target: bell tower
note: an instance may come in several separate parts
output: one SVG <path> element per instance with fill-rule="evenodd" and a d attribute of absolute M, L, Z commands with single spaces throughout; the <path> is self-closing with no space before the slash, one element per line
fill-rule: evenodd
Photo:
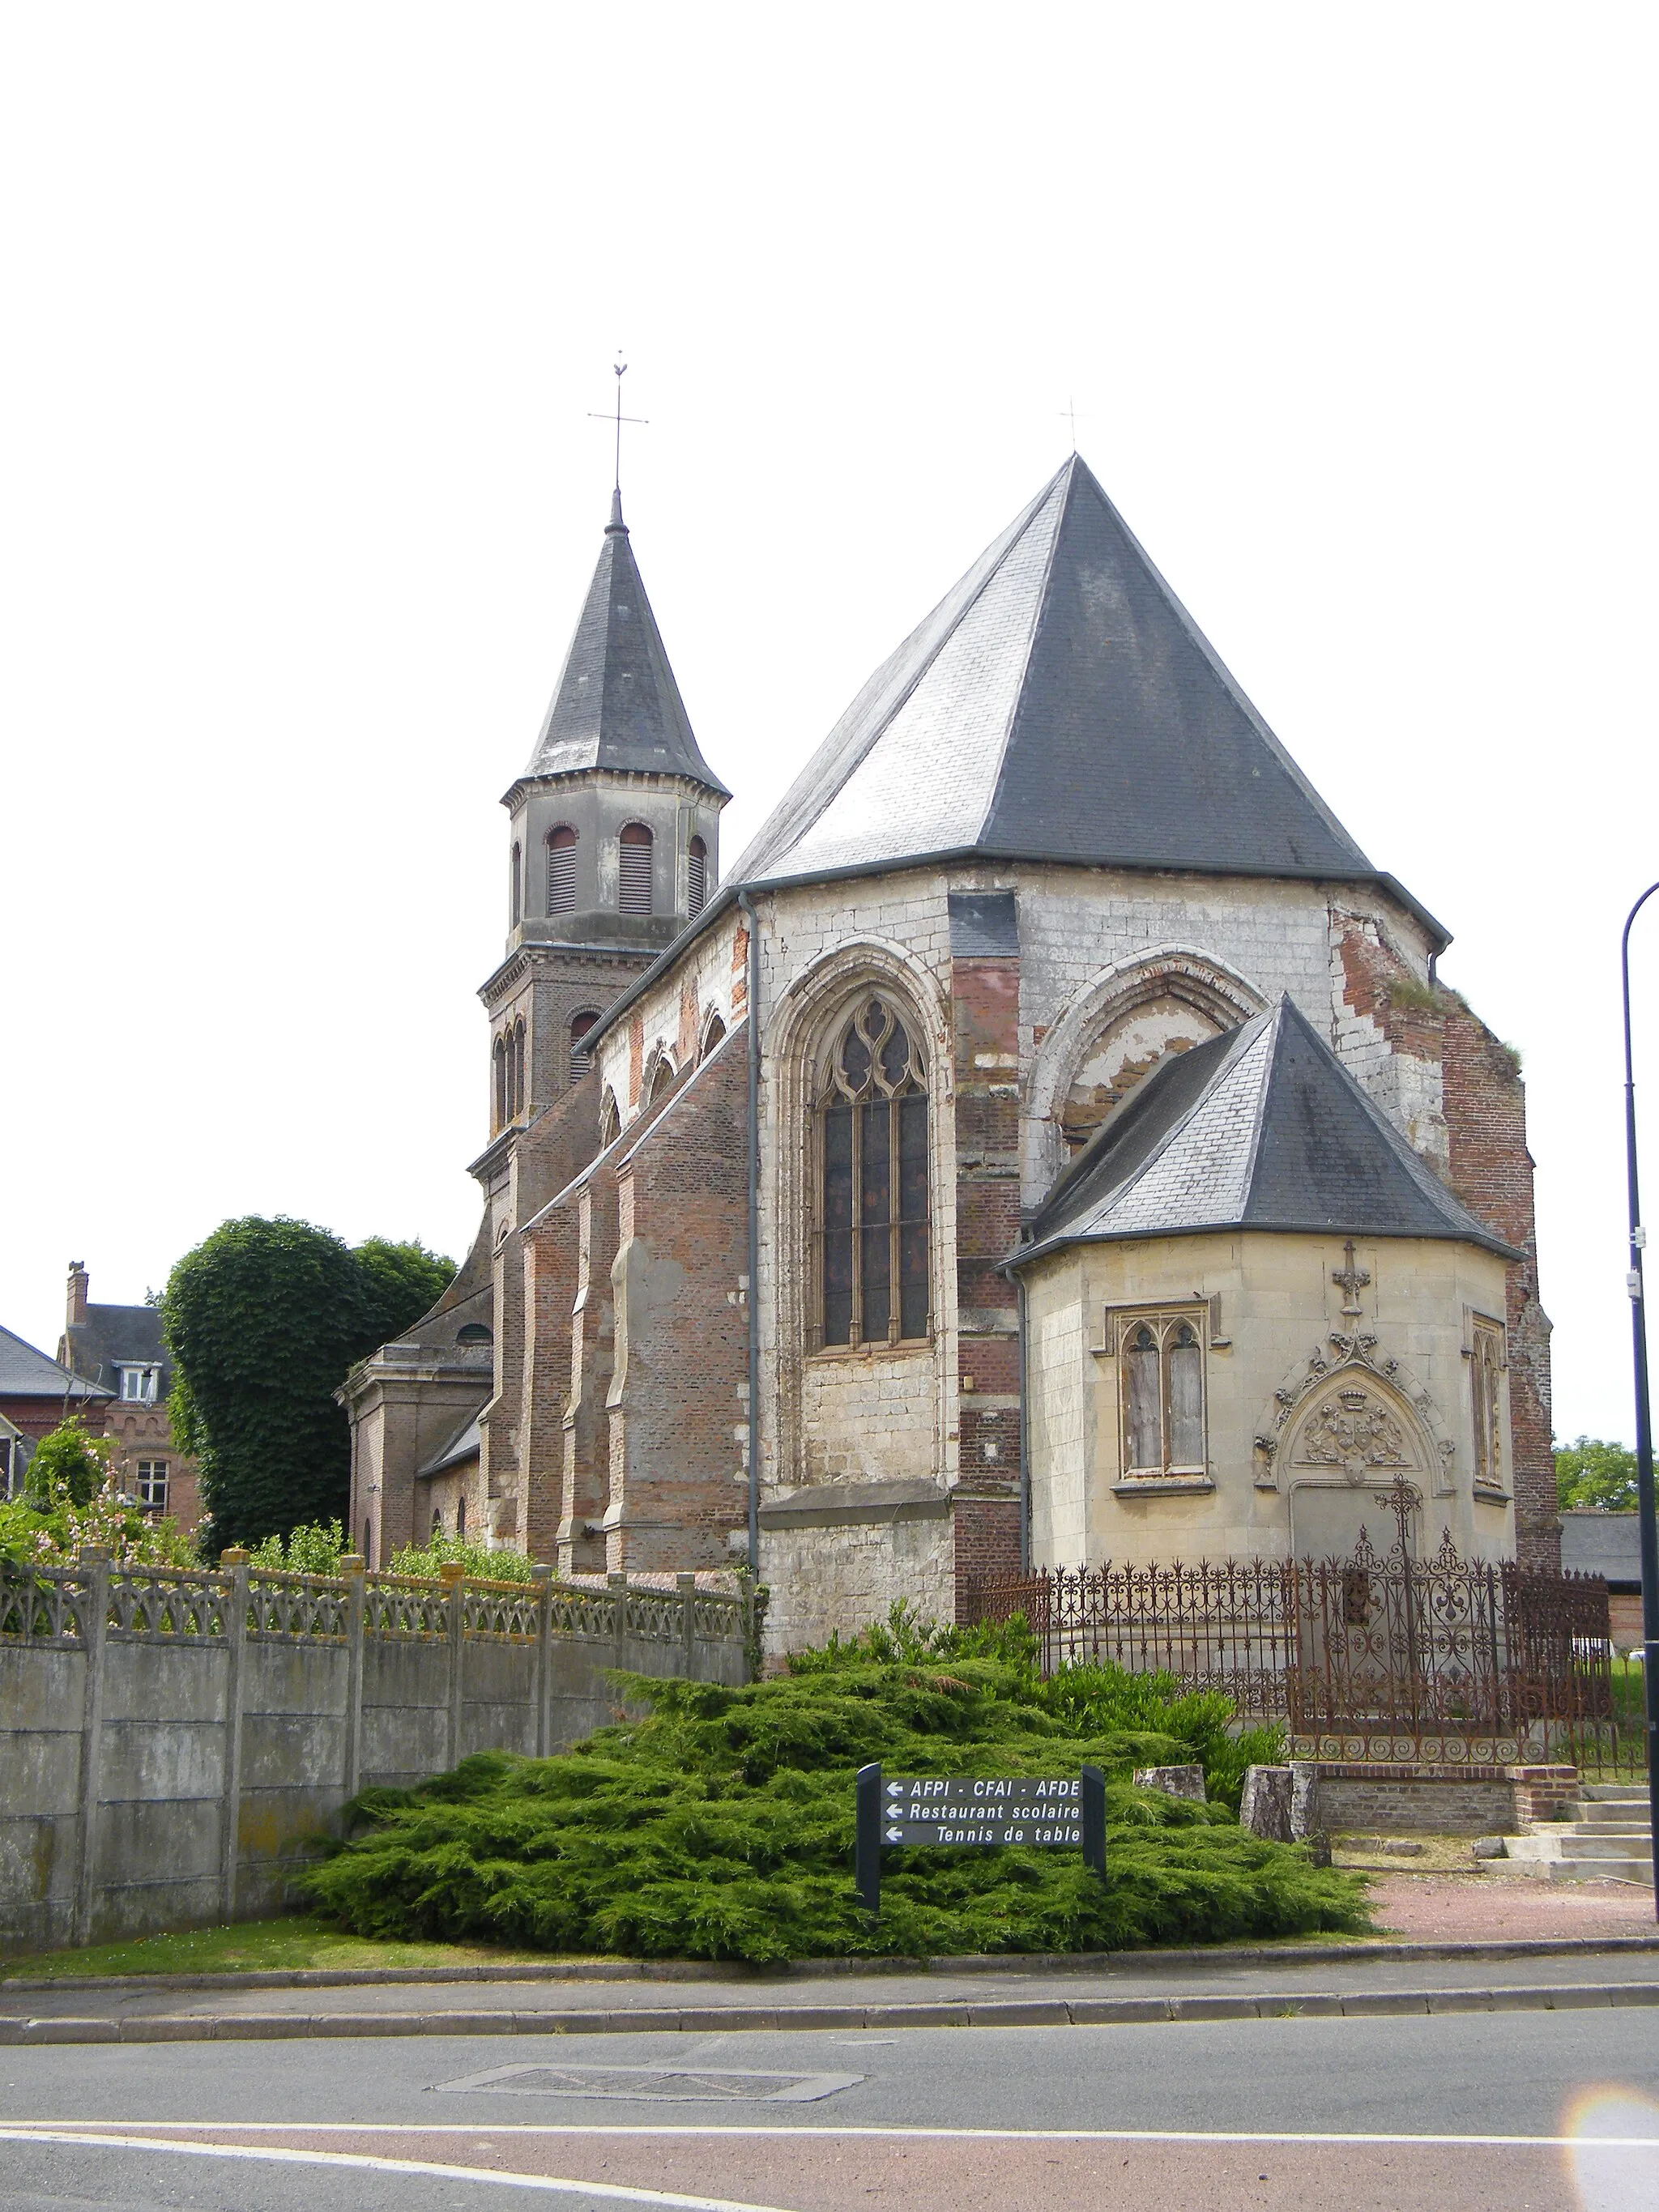
<path fill-rule="evenodd" d="M 561 676 L 528 764 L 502 799 L 510 819 L 507 951 L 480 993 L 490 1020 L 490 1144 L 526 1127 L 586 1071 L 581 1040 L 587 1028 L 701 908 L 719 881 L 719 817 L 730 795 L 700 753 L 641 575 L 616 492 L 598 564 Z"/>

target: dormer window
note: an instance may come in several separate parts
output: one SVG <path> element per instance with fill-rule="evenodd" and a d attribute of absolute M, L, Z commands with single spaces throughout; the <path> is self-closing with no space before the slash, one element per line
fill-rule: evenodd
<path fill-rule="evenodd" d="M 550 915 L 574 909 L 576 903 L 576 864 L 578 837 L 576 830 L 568 825 L 558 825 L 548 833 L 548 890 L 547 909 Z"/>
<path fill-rule="evenodd" d="M 123 1364 L 119 1370 L 121 1401 L 133 1403 L 155 1404 L 161 1373 L 158 1366 Z"/>
<path fill-rule="evenodd" d="M 621 830 L 619 843 L 618 911 L 624 915 L 648 916 L 653 913 L 653 836 L 648 826 L 636 822 L 627 824 Z"/>

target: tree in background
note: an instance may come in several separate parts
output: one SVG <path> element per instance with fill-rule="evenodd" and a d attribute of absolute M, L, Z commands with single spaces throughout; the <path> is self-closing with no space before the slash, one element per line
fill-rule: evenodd
<path fill-rule="evenodd" d="M 23 1492 L 24 1502 L 34 1513 L 49 1514 L 63 1507 L 86 1508 L 104 1488 L 109 1478 L 112 1444 L 109 1438 L 91 1437 L 78 1417 L 70 1417 L 39 1442 L 27 1464 Z"/>
<path fill-rule="evenodd" d="M 228 1220 L 176 1264 L 168 1280 L 163 1306 L 166 1336 L 178 1370 L 167 1405 L 174 1440 L 198 1460 L 204 1504 L 212 1518 L 204 1544 L 214 1554 L 227 1545 L 256 1546 L 266 1537 L 344 1513 L 349 1492 L 349 1431 L 333 1394 L 355 1363 L 410 1326 L 433 1305 L 454 1273 L 453 1262 L 420 1245 L 373 1239 L 354 1250 L 328 1231 L 288 1217 Z"/>
<path fill-rule="evenodd" d="M 1554 1455 L 1559 1505 L 1561 1510 L 1635 1510 L 1637 1504 L 1637 1462 L 1635 1451 L 1615 1443 L 1580 1436 L 1571 1445 L 1557 1445 Z"/>
<path fill-rule="evenodd" d="M 116 1567 L 194 1565 L 195 1547 L 172 1520 L 149 1515 L 120 1492 L 111 1468 L 115 1448 L 112 1439 L 90 1436 L 78 1418 L 72 1418 L 40 1441 L 28 1464 L 21 1495 L 0 1503 L 0 1561 L 23 1567 L 64 1565 L 73 1561 L 84 1547 L 94 1547 L 106 1553 Z"/>

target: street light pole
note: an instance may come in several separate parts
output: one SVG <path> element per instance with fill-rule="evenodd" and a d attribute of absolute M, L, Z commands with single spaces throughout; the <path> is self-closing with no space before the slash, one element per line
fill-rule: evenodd
<path fill-rule="evenodd" d="M 1656 1522 L 1656 1501 L 1644 1291 L 1644 1254 L 1647 1237 L 1640 1218 L 1629 976 L 1629 941 L 1632 927 L 1645 902 L 1659 890 L 1655 882 L 1638 899 L 1626 919 L 1621 939 L 1621 974 L 1625 1058 L 1625 1085 L 1631 1267 L 1626 1280 L 1632 1303 L 1636 1414 L 1638 1528 L 1641 1561 L 1646 1737 L 1651 1833 L 1653 1838 L 1656 1916 L 1659 1917 L 1659 1525 Z"/>

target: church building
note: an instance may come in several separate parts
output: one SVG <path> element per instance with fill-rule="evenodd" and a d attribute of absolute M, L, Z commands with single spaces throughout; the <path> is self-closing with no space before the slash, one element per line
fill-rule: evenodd
<path fill-rule="evenodd" d="M 1557 1565 L 1547 1322 L 1540 1304 L 1523 1096 L 1516 1057 L 1436 975 L 1448 933 L 1341 827 L 1246 698 L 1080 459 L 1073 456 L 870 678 L 734 866 L 720 872 L 721 785 L 694 738 L 617 501 L 548 719 L 510 790 L 507 949 L 481 994 L 489 1021 L 490 1141 L 474 1163 L 484 1215 L 471 1255 L 431 1315 L 353 1371 L 340 1392 L 354 1424 L 352 1525 L 373 1565 L 440 1528 L 525 1550 L 568 1575 L 750 1569 L 769 1587 L 768 1643 L 783 1650 L 869 1621 L 900 1596 L 939 1619 L 970 1608 L 981 1578 L 1033 1565 L 1334 1555 L 1395 1527 L 1376 1492 L 1408 1482 L 1413 1543 Z"/>

